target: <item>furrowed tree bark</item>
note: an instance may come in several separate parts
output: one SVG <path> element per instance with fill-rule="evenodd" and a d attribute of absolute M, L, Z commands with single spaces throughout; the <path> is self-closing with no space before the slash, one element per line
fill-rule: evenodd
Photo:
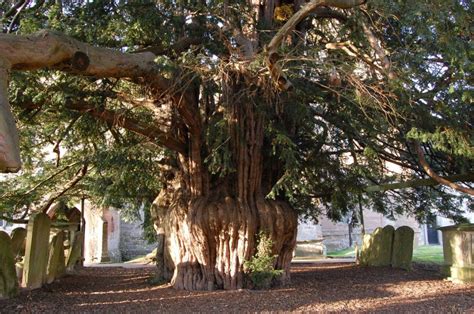
<path fill-rule="evenodd" d="M 157 140 L 162 145 L 174 151 L 177 164 L 175 171 L 155 203 L 155 226 L 163 242 L 163 252 L 159 254 L 163 262 L 159 275 L 170 280 L 175 288 L 191 290 L 236 289 L 250 286 L 243 263 L 256 253 L 258 231 L 264 231 L 273 241 L 272 254 L 277 256 L 273 266 L 284 271 L 278 281 L 285 282 L 290 278 L 289 269 L 296 240 L 297 214 L 284 199 L 268 200 L 264 198 L 268 191 L 262 189 L 262 179 L 279 177 L 266 171 L 275 171 L 274 167 L 263 167 L 264 153 L 271 150 L 264 147 L 265 116 L 257 107 L 254 97 L 265 99 L 266 92 L 255 85 L 255 77 L 244 78 L 240 72 L 224 76 L 226 97 L 225 112 L 230 138 L 230 145 L 235 171 L 223 176 L 209 173 L 203 157 L 204 150 L 203 129 L 199 103 L 199 94 L 192 88 L 180 93 L 171 91 L 171 82 L 161 76 L 154 65 L 154 55 L 150 53 L 126 54 L 108 49 L 94 47 L 53 32 L 44 31 L 28 36 L 0 35 L 0 50 L 12 70 L 30 70 L 46 68 L 64 71 L 72 74 L 99 77 L 129 78 L 131 81 L 148 85 L 158 96 L 167 92 L 179 116 L 179 134 L 177 138 L 169 136 L 153 126 L 145 127 L 138 121 L 122 117 L 116 113 L 79 104 L 68 104 L 71 108 L 88 113 L 97 118 Z M 251 93 L 243 98 L 240 94 L 242 90 L 258 90 L 258 97 Z M 269 99 L 266 106 L 273 107 Z"/>
<path fill-rule="evenodd" d="M 21 168 L 21 164 L 18 133 L 8 99 L 8 81 L 10 68 L 11 64 L 6 60 L 0 56 L 0 172 L 16 172 Z"/>
<path fill-rule="evenodd" d="M 237 289 L 250 286 L 243 263 L 255 254 L 257 243 L 256 235 L 260 230 L 269 235 L 273 242 L 273 254 L 277 255 L 274 267 L 283 270 L 283 275 L 278 279 L 281 283 L 290 279 L 289 269 L 296 240 L 297 216 L 294 210 L 284 200 L 267 200 L 261 184 L 264 173 L 263 161 L 264 123 L 264 116 L 257 111 L 253 99 L 239 97 L 237 91 L 249 88 L 241 77 L 237 74 L 230 79 L 224 92 L 229 95 L 224 114 L 228 115 L 229 140 L 236 170 L 224 177 L 210 175 L 202 163 L 202 158 L 192 154 L 185 160 L 181 160 L 180 169 L 170 178 L 153 205 L 152 212 L 159 235 L 165 234 L 163 252 L 158 252 L 163 259 L 165 265 L 159 265 L 158 274 L 172 283 L 175 288 L 189 290 Z M 209 180 L 209 188 L 192 188 Z M 196 167 L 191 167 L 188 163 L 195 163 Z M 187 180 L 191 176 L 195 180 Z"/>

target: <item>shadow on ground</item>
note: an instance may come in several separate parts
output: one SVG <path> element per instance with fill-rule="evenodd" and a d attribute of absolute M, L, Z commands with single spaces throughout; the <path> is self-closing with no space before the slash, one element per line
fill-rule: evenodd
<path fill-rule="evenodd" d="M 251 311 L 349 311 L 357 310 L 364 311 L 459 311 L 474 310 L 474 285 L 459 285 L 444 280 L 435 272 L 418 269 L 409 272 L 388 268 L 364 268 L 351 264 L 298 264 L 293 266 L 292 280 L 291 284 L 266 291 L 252 291 L 248 290 L 232 291 L 193 292 L 177 291 L 167 285 L 153 286 L 147 282 L 153 273 L 153 269 L 93 268 L 86 268 L 74 276 L 68 276 L 44 288 L 33 291 L 24 291 L 16 299 L 0 301 L 0 312 L 101 312 L 124 311 L 131 312 L 168 311 L 172 312 Z"/>

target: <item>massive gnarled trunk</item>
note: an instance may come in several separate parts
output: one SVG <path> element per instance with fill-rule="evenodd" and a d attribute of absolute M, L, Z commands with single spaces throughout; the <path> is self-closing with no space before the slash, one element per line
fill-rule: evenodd
<path fill-rule="evenodd" d="M 207 197 L 199 198 L 189 201 L 178 192 L 173 198 L 173 202 L 162 219 L 165 235 L 164 258 L 164 278 L 170 280 L 175 288 L 190 290 L 212 290 L 217 288 L 230 289 L 236 289 L 248 286 L 244 271 L 244 261 L 249 260 L 256 250 L 256 234 L 258 230 L 264 230 L 273 240 L 273 253 L 278 256 L 275 262 L 275 267 L 284 271 L 280 280 L 285 281 L 289 278 L 289 268 L 296 239 L 296 215 L 290 206 L 284 202 L 278 201 L 269 201 L 261 198 L 252 204 L 230 197 L 214 200 Z"/>
<path fill-rule="evenodd" d="M 255 101 L 264 97 L 257 97 L 253 99 L 243 96 L 242 92 L 256 86 L 247 86 L 236 76 L 224 88 L 228 102 L 224 106 L 224 114 L 228 119 L 229 147 L 232 152 L 235 171 L 224 177 L 211 175 L 203 163 L 200 150 L 190 153 L 189 159 L 181 159 L 181 165 L 174 173 L 174 177 L 161 192 L 152 209 L 158 229 L 164 237 L 163 265 L 159 272 L 177 288 L 189 290 L 236 289 L 249 286 L 243 263 L 256 253 L 257 241 L 257 234 L 261 231 L 268 235 L 273 243 L 273 254 L 277 256 L 274 267 L 283 270 L 280 281 L 287 281 L 289 277 L 289 268 L 296 242 L 297 214 L 285 200 L 268 200 L 263 196 L 269 191 L 264 189 L 272 183 L 264 184 L 264 180 L 273 180 L 278 176 L 273 167 L 264 167 L 264 158 L 268 164 L 274 162 L 265 150 L 264 132 L 265 116 Z M 198 135 L 192 140 L 201 141 Z"/>
<path fill-rule="evenodd" d="M 270 154 L 270 145 L 265 137 L 266 112 L 274 112 L 276 107 L 274 102 L 281 90 L 288 90 L 291 84 L 282 71 L 278 49 L 303 19 L 325 6 L 345 9 L 361 4 L 365 0 L 312 0 L 303 5 L 303 1 L 294 1 L 295 13 L 280 29 L 275 29 L 273 38 L 267 45 L 259 41 L 258 20 L 271 30 L 274 8 L 283 1 L 259 1 L 251 0 L 247 3 L 255 10 L 254 24 L 234 28 L 233 35 L 238 47 L 230 47 L 234 56 L 225 60 L 237 59 L 236 64 L 224 60 L 226 73 L 222 76 L 219 96 L 223 110 L 208 109 L 201 100 L 199 87 L 177 86 L 174 80 L 160 74 L 160 69 L 154 62 L 156 56 L 149 52 L 127 54 L 86 44 L 54 32 L 44 31 L 28 36 L 0 34 L 0 74 L 6 78 L 10 70 L 31 70 L 46 68 L 87 76 L 122 78 L 147 86 L 156 92 L 157 100 L 164 98 L 172 104 L 174 120 L 169 130 L 164 131 L 156 125 L 145 125 L 140 121 L 117 115 L 111 110 L 89 106 L 81 101 L 65 104 L 70 108 L 85 112 L 112 125 L 120 126 L 147 137 L 174 152 L 175 161 L 172 170 L 173 174 L 156 200 L 152 210 L 163 249 L 159 255 L 160 276 L 169 279 L 176 288 L 192 290 L 208 290 L 217 288 L 234 289 L 247 286 L 244 264 L 256 251 L 257 233 L 261 231 L 269 235 L 273 243 L 272 253 L 277 256 L 274 267 L 283 271 L 280 281 L 289 280 L 289 267 L 296 239 L 297 214 L 284 199 L 270 200 L 264 198 L 284 172 L 278 157 Z M 218 116 L 227 124 L 229 154 L 232 158 L 232 171 L 218 174 L 211 172 L 204 160 L 212 148 L 205 140 L 206 124 L 212 123 L 210 118 Z M 6 93 L 6 83 L 2 81 L 0 88 L 0 116 L 10 119 L 5 123 L 0 120 L 0 131 L 13 124 Z M 3 153 L 18 151 L 18 144 L 14 133 L 9 139 L 8 148 L 0 141 L 0 171 L 10 170 Z M 245 74 L 245 68 L 260 56 L 265 58 L 268 70 Z M 240 56 L 234 50 L 243 51 Z M 16 154 L 13 158 L 20 162 Z"/>

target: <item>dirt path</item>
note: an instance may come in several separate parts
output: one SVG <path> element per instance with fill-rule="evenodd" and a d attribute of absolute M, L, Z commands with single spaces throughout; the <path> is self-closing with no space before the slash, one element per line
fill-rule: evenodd
<path fill-rule="evenodd" d="M 156 311 L 177 312 L 278 311 L 365 311 L 456 312 L 465 311 L 474 313 L 474 285 L 461 285 L 442 280 L 436 273 L 419 269 L 409 272 L 387 268 L 362 268 L 347 264 L 299 264 L 293 266 L 293 279 L 290 285 L 266 291 L 252 291 L 246 290 L 234 291 L 193 292 L 177 291 L 167 286 L 151 286 L 147 281 L 154 269 L 88 268 L 81 271 L 75 276 L 69 276 L 42 289 L 28 292 L 24 291 L 16 299 L 0 301 L 0 312 L 32 312 L 36 313 L 51 312 L 145 312 Z"/>

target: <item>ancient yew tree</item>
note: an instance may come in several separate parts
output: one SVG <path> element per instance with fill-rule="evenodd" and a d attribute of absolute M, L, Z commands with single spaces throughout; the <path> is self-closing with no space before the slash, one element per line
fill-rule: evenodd
<path fill-rule="evenodd" d="M 334 220 L 349 214 L 363 203 L 388 214 L 410 210 L 424 218 L 428 213 L 427 204 L 435 203 L 453 218 L 459 214 L 452 204 L 460 201 L 439 187 L 411 189 L 409 198 L 399 191 L 362 196 L 366 186 L 425 174 L 418 151 L 431 163 L 433 173 L 444 175 L 472 173 L 472 151 L 470 146 L 472 122 L 466 115 L 447 116 L 465 108 L 465 77 L 454 70 L 466 60 L 444 61 L 453 54 L 445 45 L 432 54 L 426 45 L 438 41 L 425 33 L 428 28 L 444 36 L 449 30 L 439 27 L 437 17 L 419 29 L 407 26 L 419 17 L 414 13 L 405 21 L 401 14 L 414 8 L 422 17 L 431 13 L 427 6 L 387 4 L 360 0 L 250 1 L 55 1 L 20 1 L 2 7 L 4 34 L 0 34 L 0 170 L 9 172 L 20 169 L 19 144 L 23 145 L 24 175 L 35 184 L 27 188 L 17 179 L 10 181 L 10 190 L 19 191 L 16 195 L 3 188 L 2 208 L 9 207 L 12 216 L 33 210 L 44 210 L 59 197 L 86 197 L 103 204 L 151 204 L 150 217 L 160 237 L 160 275 L 171 281 L 176 288 L 194 290 L 222 288 L 237 289 L 248 285 L 243 263 L 255 254 L 258 232 L 264 232 L 272 239 L 275 268 L 283 270 L 280 281 L 289 280 L 289 267 L 295 245 L 298 214 L 315 217 L 324 209 Z M 461 1 L 449 7 L 451 16 L 464 20 L 472 8 Z M 460 24 L 455 42 L 462 48 L 468 40 Z M 398 165 L 404 172 L 392 174 L 387 169 L 387 162 Z M 410 50 L 416 37 L 420 42 L 416 59 Z M 17 114 L 20 134 L 19 138 L 9 102 Z M 470 190 L 464 184 L 447 181 L 454 186 Z M 423 79 L 430 81 L 430 88 L 422 89 Z M 436 74 L 429 66 L 446 68 Z M 45 201 L 40 193 L 51 193 Z"/>

